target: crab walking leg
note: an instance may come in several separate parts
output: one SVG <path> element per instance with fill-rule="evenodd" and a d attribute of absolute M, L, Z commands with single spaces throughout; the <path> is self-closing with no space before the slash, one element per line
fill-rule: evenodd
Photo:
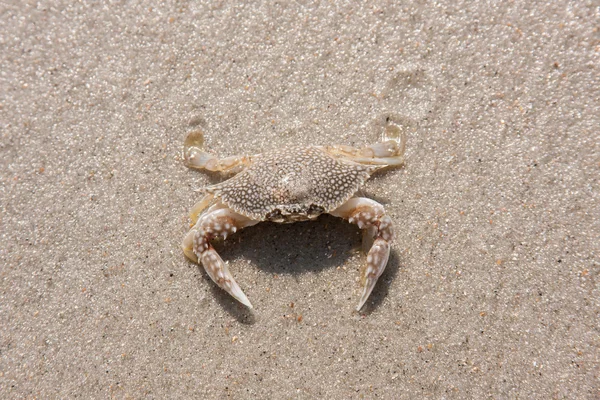
<path fill-rule="evenodd" d="M 230 209 L 226 208 L 221 208 L 204 214 L 186 236 L 183 242 L 183 250 L 187 257 L 195 261 L 200 261 L 210 278 L 220 287 L 226 291 L 237 300 L 246 306 L 252 308 L 251 304 L 234 279 L 226 265 L 210 243 L 210 239 L 221 236 L 226 239 L 228 235 L 235 233 L 239 229 L 257 224 L 258 222 L 236 213 Z"/>
<path fill-rule="evenodd" d="M 403 132 L 397 140 L 388 140 L 359 149 L 350 146 L 342 145 L 325 147 L 325 150 L 331 155 L 344 158 L 359 163 L 369 165 L 394 166 L 398 166 L 404 164 L 404 156 L 406 145 L 406 136 Z"/>
<path fill-rule="evenodd" d="M 215 196 L 212 194 L 206 194 L 199 202 L 194 205 L 189 215 L 193 225 L 195 225 L 197 221 L 200 214 L 209 206 Z"/>
<path fill-rule="evenodd" d="M 235 173 L 240 171 L 243 167 L 248 166 L 251 162 L 249 156 L 232 156 L 221 159 L 203 151 L 197 147 L 191 147 L 184 150 L 184 161 L 186 166 L 190 168 L 215 172 Z"/>
<path fill-rule="evenodd" d="M 352 198 L 343 205 L 330 214 L 346 219 L 350 222 L 358 225 L 359 229 L 364 229 L 368 232 L 372 232 L 374 239 L 373 243 L 367 255 L 367 265 L 361 272 L 361 283 L 364 287 L 357 309 L 358 312 L 364 305 L 372 291 L 378 279 L 385 269 L 389 258 L 390 250 L 390 243 L 393 238 L 393 232 L 391 219 L 385 214 L 384 207 L 380 204 L 368 198 Z"/>
<path fill-rule="evenodd" d="M 404 164 L 404 156 L 406 141 L 406 137 L 403 135 L 400 141 L 393 140 L 389 140 L 371 145 L 360 150 L 360 156 L 353 159 L 353 160 L 364 164 L 397 166 Z"/>

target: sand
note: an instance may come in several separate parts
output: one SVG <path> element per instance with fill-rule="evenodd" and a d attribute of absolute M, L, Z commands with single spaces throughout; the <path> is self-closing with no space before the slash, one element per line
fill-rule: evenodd
<path fill-rule="evenodd" d="M 280 399 L 551 398 L 590 399 L 600 397 L 600 72 L 600 17 L 598 3 L 557 1 L 550 5 L 524 2 L 370 2 L 362 7 L 354 2 L 199 3 L 186 1 L 148 2 L 8 1 L 0 3 L 0 392 L 2 398 L 273 398 Z M 360 294 L 359 269 L 366 261 L 358 228 L 333 217 L 289 225 L 258 224 L 216 246 L 256 309 L 250 313 L 212 283 L 201 267 L 185 259 L 179 245 L 189 226 L 187 213 L 201 195 L 194 190 L 223 178 L 186 169 L 180 156 L 184 138 L 192 130 L 204 131 L 207 150 L 219 156 L 257 153 L 290 145 L 329 144 L 366 145 L 380 140 L 386 124 L 396 124 L 408 134 L 406 166 L 374 176 L 360 193 L 384 204 L 397 229 L 391 260 L 366 307 L 359 313 L 354 311 Z"/>

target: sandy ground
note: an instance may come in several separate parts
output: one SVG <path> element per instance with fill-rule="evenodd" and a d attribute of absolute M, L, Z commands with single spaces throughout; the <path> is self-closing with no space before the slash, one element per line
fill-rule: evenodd
<path fill-rule="evenodd" d="M 558 1 L 551 5 L 526 5 L 524 1 L 491 3 L 371 2 L 363 7 L 339 2 L 284 2 L 257 4 L 174 2 L 19 2 L 0 2 L 0 391 L 3 398 L 260 398 L 397 399 L 404 398 L 591 399 L 600 397 L 600 71 L 599 3 Z M 332 144 L 365 145 L 377 141 L 389 122 L 409 133 L 406 167 L 377 175 L 362 192 L 384 204 L 398 231 L 390 263 L 364 311 L 354 312 L 360 292 L 358 270 L 365 261 L 358 228 L 332 217 L 291 225 L 261 224 L 233 236 L 218 248 L 256 309 L 250 313 L 215 286 L 200 267 L 185 259 L 179 245 L 189 226 L 188 211 L 201 195 L 193 191 L 221 177 L 185 169 L 180 154 L 186 133 L 201 129 L 206 135 L 206 148 L 217 155 L 252 154 L 289 145 Z"/>

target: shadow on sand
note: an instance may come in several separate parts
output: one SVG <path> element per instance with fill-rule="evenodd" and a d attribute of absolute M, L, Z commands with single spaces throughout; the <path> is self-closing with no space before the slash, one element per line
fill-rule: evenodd
<path fill-rule="evenodd" d="M 230 262 L 244 258 L 250 261 L 260 269 L 271 274 L 285 274 L 296 275 L 308 272 L 317 272 L 327 268 L 333 268 L 343 265 L 353 251 L 361 248 L 362 232 L 355 226 L 341 219 L 328 215 L 323 215 L 316 220 L 290 224 L 262 223 L 245 229 L 231 236 L 225 241 L 214 241 L 213 245 L 224 260 Z M 389 287 L 399 269 L 399 259 L 397 253 L 392 249 L 387 267 L 361 313 L 369 314 L 379 307 L 389 291 Z M 212 293 L 221 306 L 240 323 L 251 324 L 256 322 L 255 312 L 244 307 L 212 282 L 201 266 L 205 280 L 212 286 Z"/>

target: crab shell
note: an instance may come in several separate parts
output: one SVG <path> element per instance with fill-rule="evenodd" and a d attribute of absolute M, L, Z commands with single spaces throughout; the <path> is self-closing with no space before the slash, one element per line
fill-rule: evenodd
<path fill-rule="evenodd" d="M 378 167 L 359 164 L 329 155 L 323 147 L 293 148 L 267 153 L 252 157 L 252 164 L 241 172 L 226 181 L 205 188 L 206 193 L 213 195 L 224 204 L 236 212 L 258 221 L 267 221 L 286 223 L 316 219 L 321 213 L 330 213 L 350 199 Z"/>

